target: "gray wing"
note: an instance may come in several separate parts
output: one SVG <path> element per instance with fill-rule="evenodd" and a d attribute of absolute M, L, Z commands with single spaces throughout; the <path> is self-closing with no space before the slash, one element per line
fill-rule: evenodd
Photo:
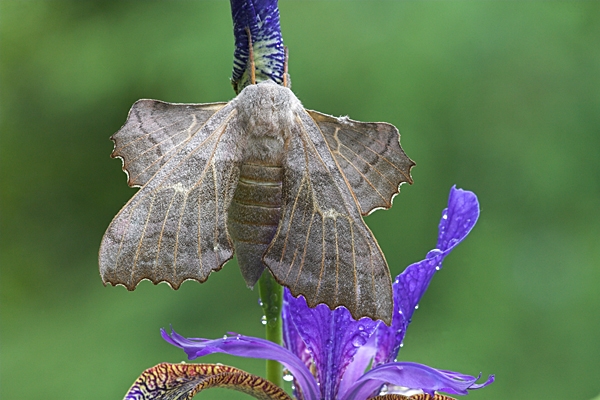
<path fill-rule="evenodd" d="M 155 283 L 166 281 L 176 290 L 184 280 L 193 279 L 203 282 L 211 272 L 220 268 L 233 254 L 233 246 L 226 229 L 227 211 L 237 183 L 241 156 L 240 131 L 234 100 L 219 110 L 203 124 L 199 131 L 180 147 L 174 150 L 172 155 L 152 177 L 123 208 L 112 221 L 102 240 L 99 257 L 100 271 L 103 281 L 114 285 L 121 284 L 132 290 L 143 279 L 148 279 Z M 164 135 L 170 136 L 165 128 Z"/>
<path fill-rule="evenodd" d="M 413 183 L 409 171 L 415 164 L 404 152 L 400 146 L 398 130 L 392 125 L 387 123 L 367 123 L 355 121 L 344 117 L 338 118 L 317 112 L 307 110 L 311 117 L 316 122 L 327 142 L 337 164 L 360 206 L 362 215 L 367 215 L 376 208 L 391 208 L 393 198 L 399 191 L 400 184 L 404 182 Z"/>
<path fill-rule="evenodd" d="M 323 135 L 309 114 L 303 110 L 297 113 L 297 123 L 293 126 L 284 163 L 283 196 L 282 216 L 277 233 L 264 256 L 264 261 L 279 282 L 288 287 L 295 296 L 301 294 L 305 296 L 310 307 L 323 302 L 333 309 L 341 304 L 347 307 L 355 319 L 365 316 L 391 323 L 393 303 L 392 296 L 391 277 L 383 255 L 374 237 L 362 219 L 359 208 L 343 175 L 336 163 Z"/>
<path fill-rule="evenodd" d="M 123 159 L 123 169 L 128 174 L 128 186 L 142 186 L 193 136 L 199 132 L 210 117 L 228 103 L 192 104 L 176 104 L 153 100 L 142 99 L 137 101 L 131 108 L 126 122 L 120 130 L 110 138 L 116 143 L 111 157 Z"/>

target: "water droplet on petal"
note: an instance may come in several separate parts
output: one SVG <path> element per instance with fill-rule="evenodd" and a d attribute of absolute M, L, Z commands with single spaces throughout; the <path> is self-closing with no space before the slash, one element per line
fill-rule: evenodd
<path fill-rule="evenodd" d="M 438 249 L 434 249 L 430 251 L 429 251 L 426 256 L 427 259 L 431 259 L 440 256 L 442 253 L 442 251 Z"/>
<path fill-rule="evenodd" d="M 352 340 L 352 345 L 355 347 L 359 347 L 363 346 L 366 342 L 366 340 L 363 336 L 359 335 L 355 335 Z"/>
<path fill-rule="evenodd" d="M 289 382 L 293 381 L 294 377 L 288 372 L 286 373 L 284 373 L 283 378 L 284 381 Z"/>
<path fill-rule="evenodd" d="M 415 310 L 419 308 L 419 307 L 418 303 L 416 306 L 415 304 Z"/>

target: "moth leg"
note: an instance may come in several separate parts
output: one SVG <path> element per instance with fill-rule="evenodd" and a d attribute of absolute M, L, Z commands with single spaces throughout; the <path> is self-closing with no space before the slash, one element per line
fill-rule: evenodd
<path fill-rule="evenodd" d="M 289 79 L 288 68 L 288 61 L 289 57 L 288 48 L 287 46 L 284 46 L 284 52 L 285 56 L 284 63 L 283 82 L 283 86 L 287 88 L 291 88 L 291 83 Z"/>
<path fill-rule="evenodd" d="M 254 60 L 253 49 L 253 45 L 251 33 L 249 28 L 247 26 L 245 29 L 248 37 L 249 53 L 249 62 L 250 74 L 251 84 L 256 84 L 255 62 Z"/>

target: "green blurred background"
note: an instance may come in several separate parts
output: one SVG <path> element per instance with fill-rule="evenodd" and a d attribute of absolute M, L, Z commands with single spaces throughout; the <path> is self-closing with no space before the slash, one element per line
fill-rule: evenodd
<path fill-rule="evenodd" d="M 378 211 L 367 219 L 386 254 L 393 277 L 436 245 L 438 219 L 453 183 L 478 194 L 483 214 L 471 235 L 446 261 L 415 314 L 399 358 L 471 374 L 496 373 L 497 383 L 468 397 L 474 399 L 568 398 L 589 400 L 600 393 L 600 10 L 598 1 L 424 1 L 280 1 L 283 35 L 290 52 L 290 69 L 294 91 L 307 108 L 364 121 L 388 121 L 400 127 L 403 148 L 416 163 L 413 186 L 404 186 L 391 211 Z M 0 6 L 1 247 L 0 252 L 0 395 L 1 399 L 74 398 L 121 398 L 142 370 L 162 361 L 179 362 L 185 354 L 161 340 L 158 328 L 172 326 L 185 336 L 218 337 L 229 331 L 263 336 L 256 291 L 247 290 L 234 261 L 203 284 L 186 282 L 179 291 L 144 281 L 134 292 L 102 285 L 97 268 L 97 252 L 102 234 L 117 211 L 133 195 L 118 160 L 112 160 L 110 135 L 121 127 L 133 102 L 142 97 L 175 102 L 216 102 L 234 97 L 229 81 L 234 42 L 228 1 L 1 1 Z M 262 375 L 263 362 L 216 355 L 202 361 L 228 363 Z M 248 398 L 231 392 L 207 391 L 198 398 Z"/>

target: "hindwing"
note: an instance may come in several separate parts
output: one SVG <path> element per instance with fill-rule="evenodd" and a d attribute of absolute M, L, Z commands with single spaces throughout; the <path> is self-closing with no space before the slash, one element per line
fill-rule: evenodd
<path fill-rule="evenodd" d="M 143 99 L 137 101 L 131 108 L 126 122 L 120 130 L 110 138 L 115 142 L 115 147 L 111 156 L 123 159 L 123 168 L 127 173 L 129 186 L 139 187 L 147 183 L 154 174 L 193 136 L 200 132 L 211 116 L 228 103 L 190 104 L 176 104 L 153 100 Z"/>
<path fill-rule="evenodd" d="M 376 208 L 391 208 L 393 198 L 399 191 L 400 184 L 406 182 L 412 184 L 410 170 L 415 164 L 405 153 L 400 146 L 398 129 L 389 123 L 368 123 L 355 121 L 346 117 L 338 118 L 314 111 L 306 110 L 317 124 L 327 142 L 337 165 L 360 207 L 361 215 L 367 215 Z"/>

